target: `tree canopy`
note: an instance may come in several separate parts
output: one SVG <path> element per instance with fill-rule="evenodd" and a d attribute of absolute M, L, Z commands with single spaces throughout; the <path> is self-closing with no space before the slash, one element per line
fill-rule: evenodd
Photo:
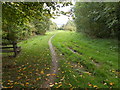
<path fill-rule="evenodd" d="M 82 32 L 90 36 L 97 37 L 102 37 L 100 38 L 107 37 L 117 37 L 120 33 L 120 21 L 119 23 L 120 17 L 120 2 L 113 2 L 115 3 L 107 2 L 89 2 L 91 3 L 85 2 L 83 3 L 77 2 L 75 6 L 75 18 L 76 16 L 75 20 L 76 26 L 78 32 Z"/>
<path fill-rule="evenodd" d="M 29 37 L 30 35 L 39 34 L 45 34 L 46 30 L 49 30 L 50 24 L 50 18 L 52 18 L 52 15 L 59 13 L 57 12 L 59 8 L 60 7 L 56 7 L 57 3 L 58 2 L 3 2 L 2 5 L 2 17 L 3 15 L 2 23 L 3 23 L 2 27 L 3 33 L 2 32 L 3 36 L 2 34 L 3 39 L 6 39 L 10 41 L 10 40 L 13 41 L 20 39 L 23 39 Z M 63 6 L 71 4 L 69 3 L 64 3 Z M 55 12 L 52 12 L 53 11 Z"/>

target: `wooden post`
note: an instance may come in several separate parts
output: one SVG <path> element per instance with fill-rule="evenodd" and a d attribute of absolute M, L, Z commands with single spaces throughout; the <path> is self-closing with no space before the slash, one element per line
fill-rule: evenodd
<path fill-rule="evenodd" d="M 17 45 L 15 41 L 13 41 L 13 45 L 14 55 L 15 58 L 17 55 Z"/>

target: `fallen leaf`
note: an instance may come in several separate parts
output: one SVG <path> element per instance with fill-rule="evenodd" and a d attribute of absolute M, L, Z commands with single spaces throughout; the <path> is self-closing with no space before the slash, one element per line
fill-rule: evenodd
<path fill-rule="evenodd" d="M 43 74 L 44 74 L 44 73 L 43 69 L 40 73 Z"/>
<path fill-rule="evenodd" d="M 47 68 L 45 69 L 49 69 L 51 68 Z"/>
<path fill-rule="evenodd" d="M 38 69 L 35 70 L 38 71 Z"/>
<path fill-rule="evenodd" d="M 114 83 L 110 82 L 112 83 L 108 83 L 112 86 Z"/>
<path fill-rule="evenodd" d="M 31 74 L 33 72 L 28 72 Z"/>
<path fill-rule="evenodd" d="M 70 62 L 67 63 L 70 64 Z"/>
<path fill-rule="evenodd" d="M 57 88 L 58 88 L 62 86 L 62 84 L 61 84 L 56 87 Z"/>
<path fill-rule="evenodd" d="M 72 87 L 72 86 L 69 82 L 70 87 Z"/>
<path fill-rule="evenodd" d="M 45 75 L 48 76 L 50 76 L 50 74 Z"/>
<path fill-rule="evenodd" d="M 40 78 L 36 78 L 36 80 L 40 80 Z"/>
<path fill-rule="evenodd" d="M 107 83 L 104 83 L 105 86 Z"/>
<path fill-rule="evenodd" d="M 50 82 L 49 86 L 52 87 L 55 85 L 51 83 Z"/>
<path fill-rule="evenodd" d="M 59 84 L 55 82 L 55 85 Z"/>
<path fill-rule="evenodd" d="M 96 85 L 92 86 L 96 88 L 98 86 Z"/>
<path fill-rule="evenodd" d="M 92 86 L 92 84 L 88 84 L 88 86 Z"/>
<path fill-rule="evenodd" d="M 63 76 L 61 80 L 61 81 L 64 80 L 65 76 Z"/>
<path fill-rule="evenodd" d="M 26 86 L 27 85 L 30 83 L 26 82 Z"/>
<path fill-rule="evenodd" d="M 20 79 L 22 77 L 17 77 L 17 79 Z"/>
<path fill-rule="evenodd" d="M 25 67 L 22 69 L 25 70 L 27 68 Z"/>
<path fill-rule="evenodd" d="M 25 85 L 23 84 L 19 84 L 23 86 Z"/>
<path fill-rule="evenodd" d="M 14 82 L 12 80 L 8 80 L 8 82 Z"/>
<path fill-rule="evenodd" d="M 18 82 L 14 82 L 14 84 L 20 84 Z"/>
<path fill-rule="evenodd" d="M 54 76 L 57 74 L 50 74 Z"/>

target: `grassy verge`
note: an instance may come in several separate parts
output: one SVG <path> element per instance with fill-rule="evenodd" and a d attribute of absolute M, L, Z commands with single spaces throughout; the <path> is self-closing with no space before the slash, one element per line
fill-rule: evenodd
<path fill-rule="evenodd" d="M 34 88 L 39 88 L 40 86 L 47 77 L 46 74 L 48 73 L 51 66 L 51 57 L 49 48 L 48 43 L 49 38 L 54 34 L 52 32 L 48 32 L 46 35 L 42 36 L 36 36 L 24 41 L 21 42 L 17 45 L 21 46 L 22 49 L 20 53 L 16 58 L 3 58 L 2 62 L 3 66 L 2 70 L 3 76 L 2 74 L 3 78 L 2 77 L 3 87 L 5 88 L 16 88 L 14 87 L 21 88 L 27 88 L 25 87 Z"/>
<path fill-rule="evenodd" d="M 110 39 L 91 39 L 81 34 L 78 34 L 74 32 L 70 32 L 65 31 L 58 33 L 54 38 L 52 42 L 55 47 L 60 59 L 59 62 L 59 67 L 60 65 L 58 77 L 54 86 L 54 87 L 59 88 L 59 87 L 66 88 L 70 88 L 70 87 L 74 88 L 78 87 L 83 88 L 118 88 L 118 72 L 119 74 L 118 65 L 118 46 L 117 41 Z"/>

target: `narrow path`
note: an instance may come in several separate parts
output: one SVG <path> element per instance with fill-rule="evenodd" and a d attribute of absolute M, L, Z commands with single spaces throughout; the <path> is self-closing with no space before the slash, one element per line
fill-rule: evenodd
<path fill-rule="evenodd" d="M 58 63 L 57 59 L 58 61 L 57 56 L 55 50 L 51 42 L 52 38 L 57 34 L 54 34 L 49 40 L 48 42 L 51 53 L 52 59 L 52 66 L 50 72 L 50 74 L 48 80 L 43 83 L 42 88 L 50 88 L 51 84 L 52 86 L 56 77 L 56 75 L 58 71 Z"/>

